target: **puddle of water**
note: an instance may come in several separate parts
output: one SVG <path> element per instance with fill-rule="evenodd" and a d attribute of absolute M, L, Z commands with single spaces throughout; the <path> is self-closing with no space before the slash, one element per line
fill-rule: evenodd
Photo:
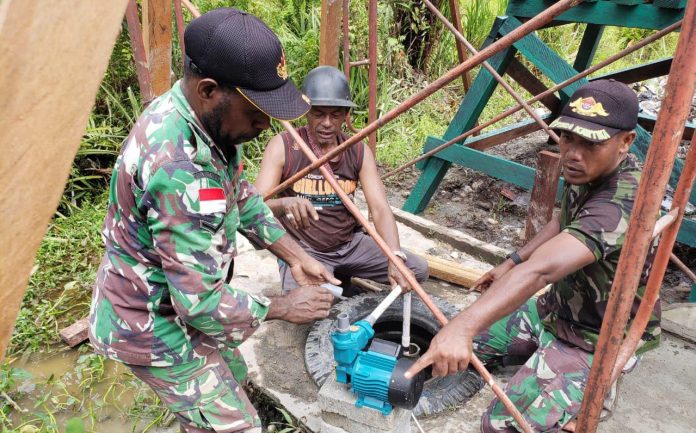
<path fill-rule="evenodd" d="M 128 368 L 117 362 L 105 359 L 92 353 L 75 350 L 62 350 L 58 352 L 35 354 L 10 361 L 10 367 L 27 371 L 29 377 L 22 377 L 15 381 L 14 388 L 8 392 L 21 410 L 12 409 L 5 419 L 0 419 L 2 429 L 11 428 L 22 433 L 47 432 L 64 432 L 66 423 L 71 418 L 81 418 L 86 432 L 133 433 L 166 433 L 178 431 L 178 426 L 159 427 L 163 416 L 167 415 L 150 389 L 130 374 Z"/>

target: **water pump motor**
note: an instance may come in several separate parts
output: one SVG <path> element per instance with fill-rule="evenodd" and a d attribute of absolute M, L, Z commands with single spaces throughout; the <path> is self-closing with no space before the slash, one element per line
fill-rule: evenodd
<path fill-rule="evenodd" d="M 401 356 L 401 345 L 374 337 L 374 330 L 369 320 L 361 320 L 350 326 L 348 317 L 345 313 L 338 316 L 338 329 L 331 335 L 333 346 L 337 381 L 351 385 L 351 391 L 357 395 L 356 406 L 377 409 L 387 416 L 396 407 L 411 409 L 416 405 L 422 392 L 425 377 L 423 372 L 408 380 L 403 374 L 413 365 L 414 361 Z"/>

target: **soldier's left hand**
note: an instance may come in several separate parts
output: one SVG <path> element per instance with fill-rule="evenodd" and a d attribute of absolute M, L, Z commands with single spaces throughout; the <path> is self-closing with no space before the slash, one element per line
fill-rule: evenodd
<path fill-rule="evenodd" d="M 388 278 L 390 283 L 392 287 L 399 285 L 404 293 L 413 290 L 407 280 L 393 263 L 389 261 L 388 270 Z M 411 270 L 407 268 L 408 273 L 415 279 L 415 274 Z"/>
<path fill-rule="evenodd" d="M 304 259 L 293 265 L 290 268 L 293 277 L 300 286 L 311 285 L 320 285 L 327 282 L 337 285 L 341 285 L 341 281 L 335 278 L 332 273 L 325 268 L 322 264 L 312 257 L 307 255 Z"/>

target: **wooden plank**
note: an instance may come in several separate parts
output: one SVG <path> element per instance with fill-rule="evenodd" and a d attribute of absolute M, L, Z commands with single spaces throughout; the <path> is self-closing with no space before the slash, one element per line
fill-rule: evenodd
<path fill-rule="evenodd" d="M 551 220 L 555 204 L 561 165 L 559 154 L 542 150 L 538 155 L 536 172 L 525 225 L 525 239 L 529 241 Z"/>
<path fill-rule="evenodd" d="M 172 54 L 172 0 L 148 0 L 142 4 L 147 4 L 147 14 L 143 9 L 143 16 L 148 18 L 143 22 L 147 22 L 147 26 L 143 26 L 144 32 L 147 36 L 145 44 L 148 56 L 148 63 L 153 91 L 157 97 L 167 91 L 171 86 Z"/>
<path fill-rule="evenodd" d="M 595 24 L 588 24 L 583 35 L 573 67 L 576 71 L 580 72 L 590 67 L 595 56 L 596 51 L 602 36 L 604 30 L 604 26 Z"/>
<path fill-rule="evenodd" d="M 427 236 L 447 243 L 460 251 L 464 252 L 482 261 L 495 265 L 500 264 L 511 251 L 484 242 L 460 231 L 445 227 L 429 220 L 402 210 L 392 207 L 392 211 L 396 220 L 405 225 Z"/>
<path fill-rule="evenodd" d="M 425 254 L 420 255 L 427 261 L 429 270 L 429 276 L 470 289 L 479 278 L 485 274 L 484 270 L 464 266 L 460 263 Z"/>
<path fill-rule="evenodd" d="M 641 28 L 658 30 L 666 27 L 683 18 L 684 11 L 679 9 L 658 9 L 652 4 L 632 5 L 623 5 L 608 1 L 589 2 L 585 1 L 558 16 L 553 22 L 572 23 L 578 22 L 612 26 Z M 511 1 L 508 5 L 507 14 L 519 18 L 532 18 L 553 4 L 554 0 L 525 0 L 523 1 Z"/>
<path fill-rule="evenodd" d="M 141 100 L 145 106 L 155 97 L 151 81 L 146 48 L 144 42 L 142 30 L 138 13 L 137 4 L 136 0 L 128 0 L 125 16 L 127 23 L 129 37 L 133 54 L 137 77 L 140 90 Z"/>
<path fill-rule="evenodd" d="M 661 8 L 680 9 L 684 9 L 686 6 L 687 0 L 653 0 L 653 6 Z"/>
<path fill-rule="evenodd" d="M 668 75 L 672 64 L 672 58 L 671 57 L 650 62 L 636 66 L 626 68 L 588 79 L 591 81 L 603 79 L 613 79 L 624 83 L 629 84 L 657 77 Z"/>
<path fill-rule="evenodd" d="M 516 57 L 510 63 L 505 73 L 512 78 L 531 94 L 535 96 L 547 90 L 547 86 L 521 63 Z M 560 111 L 561 106 L 561 102 L 559 98 L 552 94 L 551 94 L 538 101 L 554 113 Z"/>
<path fill-rule="evenodd" d="M 89 317 L 84 317 L 71 325 L 63 329 L 59 333 L 59 335 L 64 342 L 70 347 L 74 347 L 84 342 L 88 339 L 89 323 Z"/>
<path fill-rule="evenodd" d="M 464 142 L 466 146 L 482 151 L 499 144 L 501 144 L 519 137 L 524 136 L 541 129 L 541 127 L 532 119 L 528 119 L 520 122 L 505 126 L 481 135 L 477 137 L 471 137 Z M 540 117 L 545 121 L 551 118 L 551 114 L 546 114 Z"/>
<path fill-rule="evenodd" d="M 341 24 L 342 16 L 342 4 L 340 0 L 322 0 L 320 28 L 320 42 L 319 65 L 329 65 L 338 68 L 339 46 L 339 36 L 342 28 Z"/>
<path fill-rule="evenodd" d="M 38 247 L 58 204 L 100 83 L 105 71 L 124 15 L 126 0 L 102 2 L 63 0 L 4 0 L 0 6 L 0 147 L 0 184 L 4 186 L 0 199 L 0 238 L 4 242 L 0 254 L 0 360 L 4 354 L 30 274 Z"/>
<path fill-rule="evenodd" d="M 690 303 L 677 303 L 671 304 L 663 305 L 661 324 L 663 330 L 693 343 L 696 343 L 696 304 Z"/>

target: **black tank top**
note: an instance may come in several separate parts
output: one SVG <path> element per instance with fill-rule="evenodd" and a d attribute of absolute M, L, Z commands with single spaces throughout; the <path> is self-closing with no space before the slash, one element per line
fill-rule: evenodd
<path fill-rule="evenodd" d="M 311 227 L 306 230 L 295 230 L 284 215 L 280 216 L 280 220 L 286 230 L 296 238 L 303 241 L 316 250 L 325 252 L 335 250 L 341 245 L 350 241 L 359 224 L 345 207 L 328 182 L 317 168 L 298 180 L 290 187 L 279 193 L 277 197 L 300 197 L 308 199 L 317 210 L 319 217 L 318 221 L 311 220 Z M 343 190 L 352 200 L 359 181 L 359 173 L 362 167 L 364 151 L 364 144 L 360 141 L 338 156 L 337 160 L 328 162 L 336 179 Z M 299 171 L 312 163 L 286 131 L 280 135 L 284 141 L 285 155 L 285 161 L 281 178 L 281 183 Z M 298 131 L 305 142 L 309 143 L 307 126 L 302 126 Z M 342 133 L 338 136 L 338 144 L 343 143 L 348 137 Z"/>

